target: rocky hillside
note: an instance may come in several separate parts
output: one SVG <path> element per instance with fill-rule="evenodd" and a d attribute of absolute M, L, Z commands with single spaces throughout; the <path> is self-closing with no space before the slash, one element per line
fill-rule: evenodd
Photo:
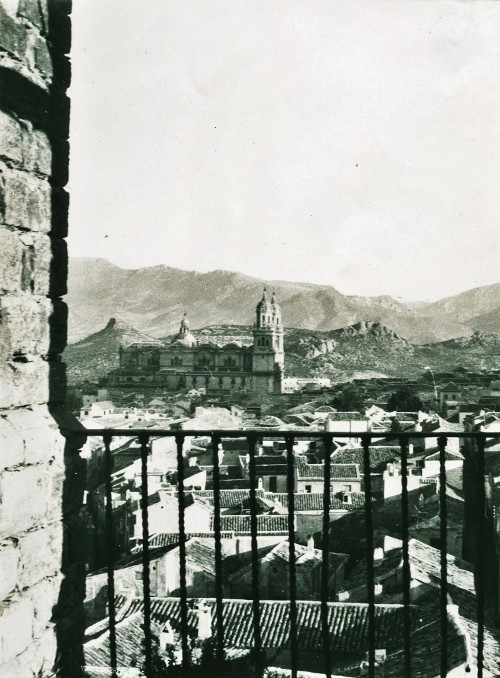
<path fill-rule="evenodd" d="M 476 333 L 472 336 L 424 345 L 412 344 L 384 325 L 377 322 L 361 322 L 339 329 L 325 332 L 285 328 L 285 373 L 291 376 L 326 376 L 340 381 L 355 377 L 359 378 L 380 375 L 413 377 L 422 373 L 424 366 L 429 365 L 436 371 L 449 371 L 460 365 L 471 370 L 500 368 L 500 339 L 498 335 Z M 150 340 L 150 337 L 121 321 L 110 320 L 104 329 L 75 344 L 69 345 L 65 353 L 70 383 L 80 383 L 85 379 L 96 380 L 117 366 L 118 346 L 140 340 Z M 199 341 L 210 341 L 220 344 L 236 341 L 244 344 L 252 342 L 252 326 L 218 325 L 192 331 Z"/>
<path fill-rule="evenodd" d="M 67 299 L 70 311 L 69 326 L 70 341 L 77 341 L 103 327 L 112 316 L 156 338 L 175 333 L 185 310 L 189 316 L 191 327 L 198 328 L 214 325 L 250 325 L 253 321 L 254 309 L 265 285 L 277 293 L 286 327 L 322 331 L 331 331 L 361 322 L 376 322 L 392 328 L 400 336 L 413 343 L 426 343 L 470 335 L 477 330 L 493 332 L 500 331 L 500 285 L 479 288 L 432 304 L 412 303 L 405 305 L 388 296 L 373 297 L 347 296 L 332 287 L 299 282 L 267 281 L 228 271 L 200 273 L 161 266 L 132 270 L 122 269 L 102 259 L 70 259 L 68 293 Z"/>
<path fill-rule="evenodd" d="M 150 341 L 150 337 L 124 322 L 111 318 L 105 327 L 101 330 L 76 343 L 69 345 L 63 355 L 67 365 L 68 379 L 70 383 L 81 383 L 86 379 L 93 381 L 105 375 L 111 370 L 118 367 L 118 351 L 120 345 L 126 345 L 138 341 Z"/>

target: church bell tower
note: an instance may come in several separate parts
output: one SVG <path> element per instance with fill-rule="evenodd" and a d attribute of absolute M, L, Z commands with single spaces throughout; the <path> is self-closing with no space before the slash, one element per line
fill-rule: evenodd
<path fill-rule="evenodd" d="M 274 292 L 269 301 L 266 290 L 264 289 L 262 298 L 256 308 L 256 319 L 253 332 L 254 337 L 253 356 L 253 388 L 256 392 L 267 393 L 281 393 L 284 367 L 284 346 L 283 339 L 284 333 L 281 318 L 281 309 L 276 300 Z"/>

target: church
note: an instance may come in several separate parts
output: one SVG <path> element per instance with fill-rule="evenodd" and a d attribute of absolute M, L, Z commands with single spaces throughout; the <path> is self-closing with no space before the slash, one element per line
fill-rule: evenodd
<path fill-rule="evenodd" d="M 168 343 L 157 341 L 133 343 L 119 349 L 119 368 L 110 375 L 116 385 L 140 384 L 178 391 L 203 388 L 208 392 L 226 392 L 266 394 L 282 392 L 284 367 L 284 334 L 280 307 L 273 292 L 270 301 L 264 288 L 263 296 L 256 308 L 256 319 L 253 329 L 253 344 L 249 345 L 234 342 L 221 345 L 211 342 L 199 343 L 190 330 L 186 314 L 181 323 L 179 333 Z"/>

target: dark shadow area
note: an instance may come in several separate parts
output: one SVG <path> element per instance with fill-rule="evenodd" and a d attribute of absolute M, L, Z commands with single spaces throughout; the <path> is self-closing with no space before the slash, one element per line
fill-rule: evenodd
<path fill-rule="evenodd" d="M 69 139 L 70 101 L 66 94 L 71 78 L 71 69 L 68 55 L 71 47 L 71 0 L 48 0 L 45 30 L 48 36 L 53 72 L 53 79 L 45 102 L 40 101 L 40 119 L 32 122 L 41 127 L 48 135 L 52 152 L 51 171 L 51 225 L 50 236 L 51 250 L 49 296 L 52 301 L 52 312 L 49 320 L 50 340 L 47 358 L 49 365 L 49 411 L 66 439 L 64 455 L 64 475 L 62 489 L 63 544 L 61 570 L 63 575 L 57 604 L 53 612 L 57 641 L 56 674 L 62 678 L 77 678 L 83 674 L 83 641 L 85 622 L 83 603 L 85 596 L 85 532 L 82 508 L 85 485 L 85 463 L 78 453 L 86 439 L 84 429 L 66 408 L 66 368 L 61 356 L 66 346 L 68 310 L 62 298 L 67 292 L 68 260 L 66 238 L 68 230 L 68 217 L 69 197 L 65 189 L 69 174 Z M 68 432 L 82 430 L 82 435 Z"/>

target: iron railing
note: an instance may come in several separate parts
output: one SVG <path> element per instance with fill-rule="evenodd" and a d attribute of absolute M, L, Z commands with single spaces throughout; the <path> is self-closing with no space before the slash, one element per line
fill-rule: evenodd
<path fill-rule="evenodd" d="M 256 658 L 261 657 L 261 610 L 259 588 L 256 456 L 260 438 L 285 440 L 286 456 L 289 538 L 289 563 L 290 661 L 292 676 L 296 676 L 299 664 L 299 652 L 297 630 L 297 593 L 294 521 L 295 467 L 294 444 L 297 439 L 322 440 L 324 458 L 322 540 L 322 561 L 320 601 L 325 675 L 331 677 L 332 671 L 328 614 L 328 560 L 330 533 L 331 481 L 330 457 L 333 449 L 333 439 L 359 439 L 363 450 L 365 503 L 363 508 L 366 530 L 367 582 L 368 602 L 368 676 L 375 677 L 376 623 L 376 609 L 374 579 L 373 497 L 370 452 L 371 445 L 385 440 L 398 441 L 401 457 L 401 511 L 404 636 L 404 676 L 412 676 L 412 627 L 410 595 L 408 456 L 409 442 L 425 438 L 437 438 L 439 453 L 440 557 L 440 592 L 441 678 L 448 675 L 448 634 L 447 611 L 448 599 L 447 562 L 446 457 L 447 439 L 460 438 L 467 457 L 476 460 L 471 468 L 475 479 L 476 515 L 481 516 L 477 525 L 479 532 L 476 574 L 477 617 L 477 676 L 481 678 L 484 672 L 485 568 L 487 542 L 486 527 L 487 507 L 485 489 L 485 440 L 500 439 L 500 433 L 487 433 L 479 431 L 441 432 L 398 431 L 354 433 L 298 430 L 290 431 L 261 429 L 245 430 L 209 430 L 107 429 L 77 430 L 79 436 L 102 437 L 104 445 L 105 496 L 106 500 L 105 528 L 107 568 L 110 666 L 111 676 L 117 676 L 116 616 L 114 575 L 116 558 L 113 535 L 112 484 L 113 455 L 110 443 L 115 436 L 136 438 L 140 442 L 144 635 L 144 672 L 147 678 L 152 673 L 152 654 L 149 529 L 148 524 L 148 458 L 151 438 L 175 437 L 177 452 L 177 472 L 180 578 L 180 622 L 183 660 L 188 663 L 188 600 L 186 580 L 186 537 L 183 499 L 185 487 L 183 448 L 187 437 L 211 437 L 213 458 L 213 493 L 215 560 L 215 615 L 216 623 L 215 644 L 217 655 L 221 660 L 224 656 L 223 597 L 219 455 L 219 446 L 224 438 L 245 438 L 248 454 L 250 521 L 251 530 L 253 639 Z M 64 432 L 68 436 L 76 432 Z"/>

